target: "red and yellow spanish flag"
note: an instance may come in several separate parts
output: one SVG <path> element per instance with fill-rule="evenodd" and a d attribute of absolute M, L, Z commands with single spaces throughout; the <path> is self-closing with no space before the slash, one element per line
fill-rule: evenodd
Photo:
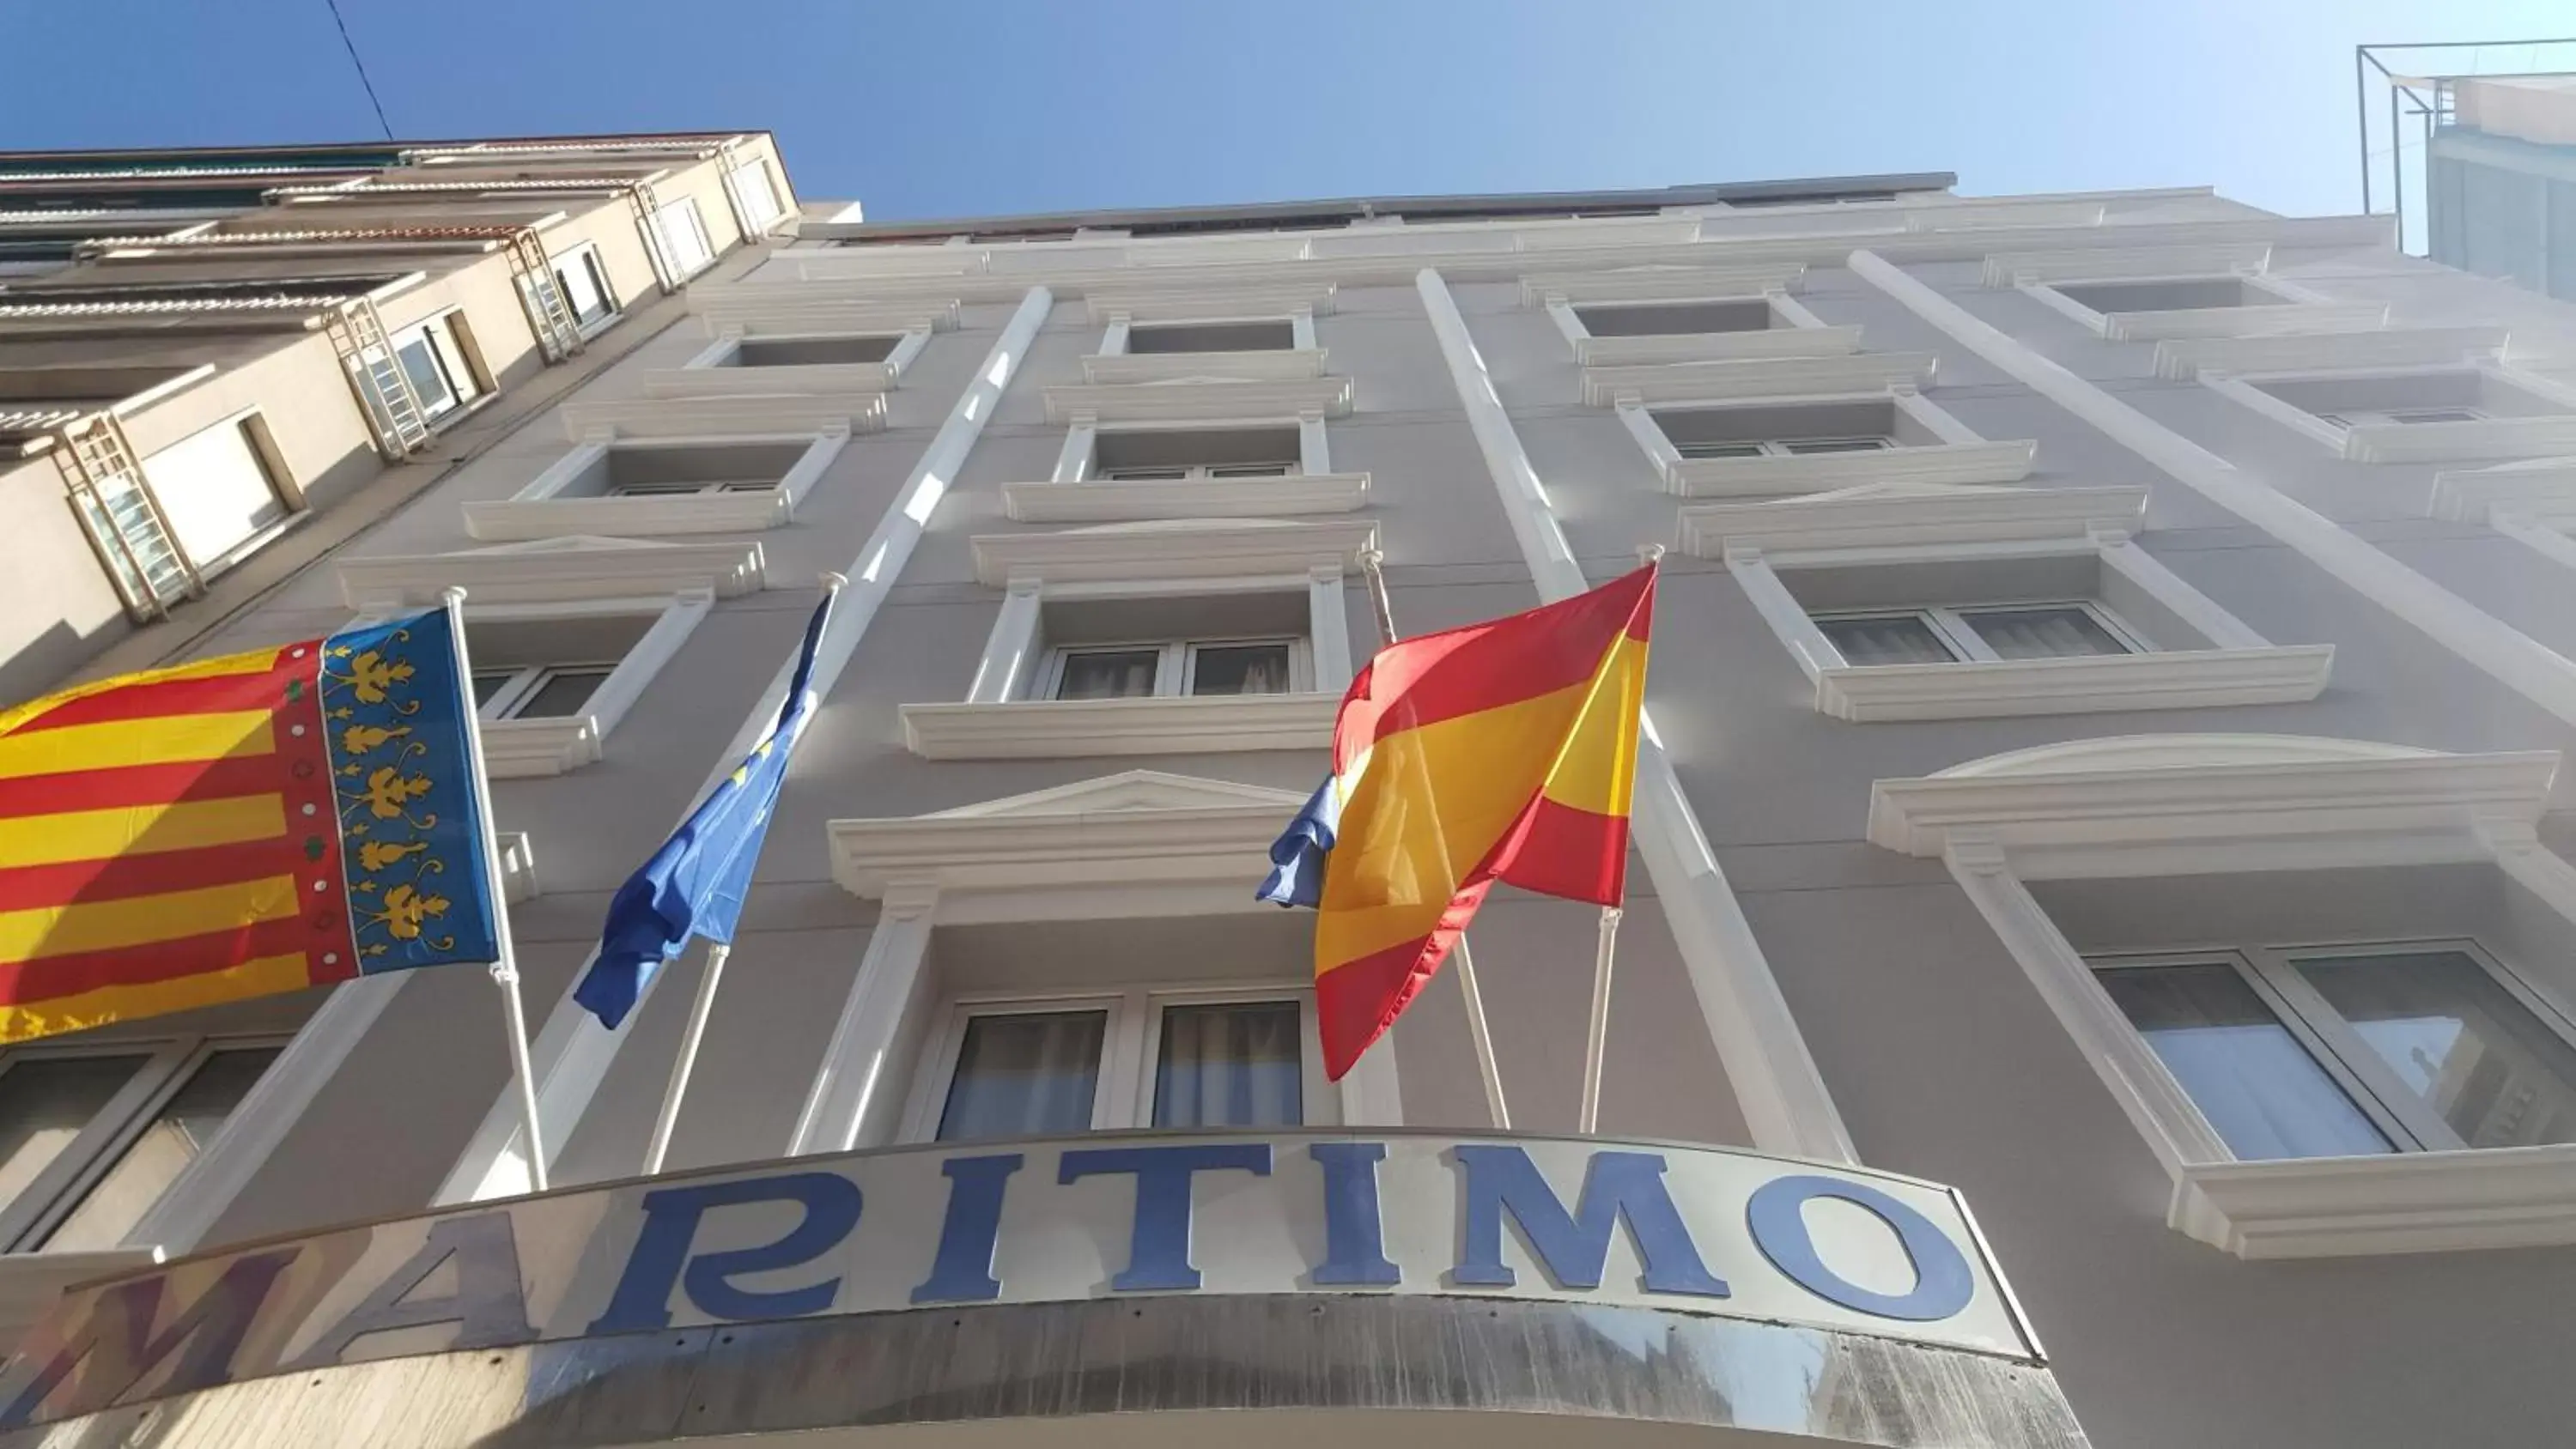
<path fill-rule="evenodd" d="M 290 644 L 81 685 L 0 713 L 0 1042 L 16 1041 L 408 967 L 493 959 L 496 941 L 469 742 L 473 701 L 459 673 L 448 614 L 439 611 Z"/>
<path fill-rule="evenodd" d="M 1656 572 L 1651 564 L 1589 593 L 1510 617 L 1407 640 L 1382 649 L 1358 675 L 1341 705 L 1334 737 L 1334 772 L 1271 850 L 1275 867 L 1260 897 L 1320 909 L 1315 939 L 1318 1014 L 1327 1074 L 1338 1081 L 1434 974 L 1495 881 L 1604 906 L 1621 902 Z"/>

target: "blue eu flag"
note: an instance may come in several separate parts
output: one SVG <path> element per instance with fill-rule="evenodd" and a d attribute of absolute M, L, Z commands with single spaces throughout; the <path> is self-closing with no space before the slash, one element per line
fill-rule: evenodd
<path fill-rule="evenodd" d="M 575 990 L 574 999 L 614 1029 L 633 1009 L 649 977 L 698 935 L 720 943 L 731 940 L 795 742 L 817 705 L 811 686 L 813 666 L 834 598 L 829 592 L 811 617 L 784 704 L 769 730 L 742 762 L 618 891 L 607 912 L 599 954 Z"/>

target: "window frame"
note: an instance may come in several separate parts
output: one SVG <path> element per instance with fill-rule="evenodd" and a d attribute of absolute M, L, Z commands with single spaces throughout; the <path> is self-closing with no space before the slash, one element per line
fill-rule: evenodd
<path fill-rule="evenodd" d="M 547 257 L 548 267 L 582 338 L 588 341 L 623 320 L 624 312 L 598 244 L 592 241 L 581 241 Z M 564 273 L 576 265 L 583 270 L 603 302 L 604 310 L 596 319 L 584 320 L 572 306 L 569 289 L 564 284 Z"/>
<path fill-rule="evenodd" d="M 1147 467 L 1101 469 L 1090 475 L 1094 481 L 1204 483 L 1246 480 L 1295 478 L 1304 476 L 1302 461 L 1290 460 L 1275 464 L 1196 464 L 1179 468 Z M 1247 471 L 1275 467 L 1280 471 Z"/>
<path fill-rule="evenodd" d="M 2007 610 L 2073 609 L 2084 613 L 2122 645 L 2126 654 L 2160 653 L 2159 648 L 2098 600 L 2075 598 L 2048 598 L 2024 600 L 2001 600 L 1952 604 L 1810 611 L 1809 619 L 1820 626 L 1832 621 L 1912 617 L 1924 623 L 1955 656 L 1950 662 L 2025 663 L 2033 661 L 2008 660 L 1996 652 L 1965 616 L 1974 613 Z M 2069 655 L 2045 657 L 2115 657 L 2106 655 Z"/>
<path fill-rule="evenodd" d="M 1121 698 L 1197 698 L 1192 692 L 1200 649 L 1257 644 L 1284 644 L 1288 646 L 1289 689 L 1259 698 L 1315 693 L 1312 636 L 1255 635 L 1087 642 L 1048 647 L 1025 699 L 1043 702 L 1058 702 L 1066 663 L 1075 654 L 1129 652 L 1150 648 L 1160 649 L 1153 693 Z"/>
<path fill-rule="evenodd" d="M 598 672 L 600 677 L 592 696 L 613 677 L 624 661 L 613 661 L 568 661 L 549 664 L 524 666 L 510 672 L 509 676 L 477 710 L 477 718 L 487 724 L 523 718 L 521 711 L 560 674 Z M 484 674 L 500 674 L 500 669 L 477 671 Z M 573 712 L 575 716 L 588 713 L 586 709 Z M 574 716 L 541 716 L 537 718 L 562 718 Z"/>
<path fill-rule="evenodd" d="M 648 219 L 656 244 L 670 269 L 672 285 L 677 286 L 701 274 L 714 265 L 719 255 L 695 196 L 684 194 L 658 202 Z M 697 249 L 703 259 L 685 269 L 681 264 L 678 247 L 672 243 L 672 231 L 667 219 L 675 215 L 685 217 L 692 230 Z"/>
<path fill-rule="evenodd" d="M 1855 435 L 1753 440 L 1708 444 L 1673 444 L 1678 456 L 1687 461 L 1702 461 L 1766 457 L 1818 456 L 1830 453 L 1864 453 L 1890 451 L 1902 446 L 1887 435 Z M 1694 448 L 1720 448 L 1754 448 L 1753 454 L 1693 452 Z M 1865 447 L 1816 448 L 1817 443 L 1867 443 Z"/>
<path fill-rule="evenodd" d="M 432 411 L 426 398 L 420 397 L 416 380 L 412 384 L 423 422 L 436 432 L 486 404 L 497 392 L 484 367 L 461 306 L 451 306 L 387 334 L 385 342 L 387 356 L 401 369 L 403 347 L 416 341 L 427 347 L 432 364 L 449 391 L 447 405 Z M 404 368 L 406 379 L 410 380 L 409 368 Z"/>
<path fill-rule="evenodd" d="M 2479 422 L 2493 420 L 2495 415 L 2479 406 L 2427 405 L 2429 406 L 2374 409 L 2343 409 L 2333 413 L 2311 414 L 2330 425 L 2348 430 L 2358 426 L 2399 425 L 2421 425 L 2430 423 Z M 2456 414 L 2460 416 L 2434 417 L 2422 416 L 2435 413 Z"/>
<path fill-rule="evenodd" d="M 1312 983 L 1283 980 L 1229 984 L 1195 983 L 1129 983 L 1053 990 L 999 989 L 953 993 L 940 1000 L 906 1100 L 897 1143 L 933 1144 L 948 1101 L 969 1023 L 978 1016 L 1027 1015 L 1100 1010 L 1107 1015 L 1088 1131 L 1152 1130 L 1155 1078 L 1165 1012 L 1169 1007 L 1294 1001 L 1300 1013 L 1301 1128 L 1343 1126 L 1341 1094 L 1323 1075 L 1318 1019 Z M 1268 1128 L 1206 1129 L 1260 1132 Z"/>
<path fill-rule="evenodd" d="M 222 1051 L 286 1049 L 294 1035 L 293 1031 L 195 1034 L 94 1041 L 82 1039 L 20 1044 L 0 1054 L 0 1074 L 31 1061 L 90 1057 L 139 1056 L 145 1060 L 42 1172 L 16 1197 L 0 1205 L 0 1252 L 33 1253 L 74 1213 L 199 1070 Z"/>
<path fill-rule="evenodd" d="M 1874 483 L 1973 485 L 2023 482 L 2031 472 L 2038 443 L 2028 439 L 1987 439 L 1915 389 L 1899 388 L 1772 397 L 1722 398 L 1696 403 L 1618 399 L 1612 408 L 1668 493 L 1687 498 L 1809 495 Z M 1853 434 L 1752 441 L 1763 450 L 1758 456 L 1695 458 L 1685 456 L 1654 415 L 1658 412 L 1774 409 L 1859 403 L 1885 404 L 1926 431 L 1934 441 L 1918 443 L 1888 438 L 1884 448 L 1790 452 L 1790 442 L 1830 441 Z"/>

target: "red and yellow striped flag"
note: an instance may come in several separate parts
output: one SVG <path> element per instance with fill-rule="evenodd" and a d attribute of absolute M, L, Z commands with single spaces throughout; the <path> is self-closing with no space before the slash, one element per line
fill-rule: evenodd
<path fill-rule="evenodd" d="M 0 713 L 0 1043 L 416 966 L 494 957 L 491 898 L 465 732 L 474 706 L 457 672 L 448 616 L 440 611 L 290 644 L 82 685 Z"/>
<path fill-rule="evenodd" d="M 1621 902 L 1656 570 L 1650 565 L 1591 592 L 1514 616 L 1399 642 L 1380 651 L 1350 686 L 1336 723 L 1333 774 L 1273 849 L 1274 871 L 1263 898 L 1319 907 L 1315 944 L 1318 1016 L 1328 1076 L 1337 1081 L 1431 978 L 1497 879 L 1536 892 L 1605 905 Z"/>

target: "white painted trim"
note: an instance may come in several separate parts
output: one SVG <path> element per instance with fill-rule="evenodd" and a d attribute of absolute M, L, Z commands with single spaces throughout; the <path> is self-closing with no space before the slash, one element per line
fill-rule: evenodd
<path fill-rule="evenodd" d="M 1909 549 L 2016 540 L 2085 540 L 2098 531 L 2122 532 L 2143 526 L 2148 493 L 2143 485 L 2071 488 L 1868 484 L 1768 502 L 1687 505 L 1680 509 L 1680 547 L 1697 557 L 1721 559 L 1749 547 L 1770 554 L 1839 549 Z"/>
<path fill-rule="evenodd" d="M 906 747 L 919 756 L 940 760 L 1162 755 L 1328 748 L 1341 695 L 1317 692 L 1256 696 L 1183 696 L 1093 700 L 1018 700 L 994 703 L 908 703 L 901 707 Z"/>
<path fill-rule="evenodd" d="M 1049 583 L 1217 580 L 1284 574 L 1301 578 L 1317 567 L 1355 567 L 1357 553 L 1376 544 L 1375 521 L 1295 522 L 1184 519 L 1094 526 L 1045 532 L 975 535 L 971 540 L 978 580 L 997 588 L 1018 579 L 1043 578 Z"/>
<path fill-rule="evenodd" d="M 1684 362 L 1632 367 L 1588 367 L 1581 370 L 1581 402 L 1602 407 L 1632 400 L 1651 406 L 1736 400 L 1886 392 L 1890 388 L 1918 388 L 1932 383 L 1936 365 L 1933 353 L 1872 352 L 1820 357 L 1790 357 L 1741 361 Z"/>
<path fill-rule="evenodd" d="M 1804 262 L 1788 261 L 1739 265 L 1665 266 L 1582 272 L 1530 274 L 1521 279 L 1523 305 L 1538 307 L 1554 303 L 1578 305 L 1635 302 L 1682 302 L 1758 295 L 1795 286 L 1807 270 Z"/>
<path fill-rule="evenodd" d="M 2000 289 L 2068 282 L 2147 280 L 2214 275 L 2259 275 L 2267 271 L 2273 247 L 2267 242 L 2129 248 L 2107 247 L 2094 249 L 2050 252 L 1994 253 L 1985 257 L 1983 286 Z"/>
<path fill-rule="evenodd" d="M 691 399 L 785 395 L 827 396 L 883 391 L 896 385 L 899 368 L 890 355 L 885 361 L 861 363 L 782 365 L 740 367 L 718 364 L 646 371 L 640 375 L 644 396 L 659 399 Z M 733 339 L 717 344 L 730 350 L 738 347 L 742 339 Z"/>
<path fill-rule="evenodd" d="M 2158 342 L 2153 357 L 2157 377 L 2188 382 L 2207 372 L 2242 374 L 2329 374 L 2372 368 L 2434 368 L 2466 365 L 2498 355 L 2507 343 L 2507 330 L 2499 325 L 2427 328 L 2390 328 L 2359 333 L 2337 332 L 2286 336 L 2173 338 Z"/>
<path fill-rule="evenodd" d="M 1314 688 L 1337 699 L 1345 693 L 1355 677 L 1347 610 L 1348 583 L 1344 572 L 1338 565 L 1312 567 L 1308 580 L 1309 610 L 1309 641 Z"/>
<path fill-rule="evenodd" d="M 776 527 L 792 519 L 795 507 L 831 466 L 849 439 L 846 431 L 834 429 L 818 433 L 735 437 L 678 436 L 655 439 L 643 446 L 691 446 L 784 441 L 805 443 L 804 450 L 772 489 L 635 497 L 605 495 L 562 497 L 562 492 L 606 460 L 616 439 L 582 442 L 510 499 L 467 501 L 461 509 L 469 536 L 498 542 L 590 537 L 649 537 L 753 531 Z"/>
<path fill-rule="evenodd" d="M 2372 331 L 2386 326 L 2390 309 L 2386 303 L 2292 304 L 2103 313 L 2103 335 L 2111 341 L 2151 341 L 2182 338 L 2254 338 Z"/>
<path fill-rule="evenodd" d="M 2167 1222 L 2176 1230 L 2244 1259 L 2345 1256 L 2576 1244 L 2576 1145 L 2503 1149 L 2407 1152 L 2361 1157 L 2189 1163 L 2179 1171 Z"/>
<path fill-rule="evenodd" d="M 1830 1162 L 1853 1163 L 1858 1157 L 1754 934 L 1705 837 L 1669 759 L 1649 723 L 1640 742 L 1634 811 L 1635 845 L 1652 881 L 1740 1109 L 1758 1147 Z M 1541 598 L 1566 599 L 1591 587 L 1557 525 L 1536 470 L 1515 431 L 1447 284 L 1437 270 L 1424 268 L 1415 282 L 1484 461 Z"/>
<path fill-rule="evenodd" d="M 835 1028 L 786 1149 L 787 1157 L 856 1150 L 871 1107 L 885 1090 L 900 1092 L 903 1084 L 886 1082 L 885 1073 L 897 1047 L 910 1003 L 919 990 L 938 899 L 934 888 L 909 887 L 887 890 Z"/>
<path fill-rule="evenodd" d="M 335 564 L 345 601 L 353 607 L 373 609 L 437 603 L 445 587 L 463 586 L 477 605 L 575 602 L 704 591 L 716 597 L 736 597 L 764 586 L 764 559 L 758 542 L 679 544 L 573 535 L 534 544 L 509 544 L 436 555 L 396 555 L 341 559 Z"/>
<path fill-rule="evenodd" d="M 1043 388 L 1048 422 L 1143 423 L 1203 421 L 1250 421 L 1297 417 L 1312 411 L 1325 416 L 1345 416 L 1352 407 L 1353 385 L 1349 377 L 1331 376 L 1263 381 L 1182 380 L 1156 383 L 1064 384 Z"/>
<path fill-rule="evenodd" d="M 748 396 L 574 400 L 558 409 L 567 437 L 578 443 L 606 438 L 663 440 L 824 434 L 831 432 L 876 432 L 885 427 L 887 404 L 881 392 L 858 394 L 796 396 L 776 393 Z"/>
<path fill-rule="evenodd" d="M 2576 525 L 2576 459 L 2550 458 L 2508 463 L 2481 468 L 2438 471 L 2428 503 L 2428 516 L 2447 520 L 2477 523 L 2505 514 L 2554 526 Z"/>
<path fill-rule="evenodd" d="M 753 336 L 821 330 L 833 333 L 953 331 L 961 324 L 962 310 L 955 299 L 919 299 L 885 304 L 866 299 L 842 300 L 805 296 L 806 283 L 781 284 L 743 283 L 740 290 L 728 291 L 734 284 L 701 283 L 687 290 L 687 302 L 708 335 L 717 337 L 731 330 Z"/>
<path fill-rule="evenodd" d="M 1248 281 L 1238 286 L 1210 288 L 1203 285 L 1168 288 L 1157 286 L 1154 279 L 1124 277 L 1083 288 L 1087 317 L 1096 323 L 1120 319 L 1144 323 L 1241 320 L 1299 314 L 1318 315 L 1332 312 L 1336 287 L 1330 282 L 1282 282 Z"/>
<path fill-rule="evenodd" d="M 965 702 L 971 705 L 996 704 L 1020 696 L 1041 655 L 1042 589 L 1037 579 L 1013 581 L 1006 589 Z"/>
<path fill-rule="evenodd" d="M 1858 723 L 2221 707 L 2310 701 L 2324 691 L 2330 671 L 2334 648 L 2322 644 L 2271 648 L 2176 650 L 2046 659 L 1825 667 L 1816 676 L 1815 709 L 1831 717 Z"/>
<path fill-rule="evenodd" d="M 1748 405 L 1767 407 L 1820 402 L 1885 401 L 1944 440 L 1935 444 L 1904 444 L 1868 451 L 1704 459 L 1684 458 L 1642 402 L 1621 400 L 1614 410 L 1656 468 L 1667 492 L 1686 497 L 1741 497 L 1828 493 L 1866 485 L 1963 485 L 2017 483 L 2031 472 L 2037 448 L 2036 440 L 1985 441 L 1932 401 L 1912 392 L 1765 399 Z"/>
<path fill-rule="evenodd" d="M 1852 270 L 1977 355 L 2213 502 L 2229 510 L 2562 720 L 2576 724 L 2576 663 L 2511 628 L 2327 518 L 2206 450 L 1970 314 L 1885 259 L 1865 251 L 1852 254 Z"/>
<path fill-rule="evenodd" d="M 1131 384 L 1206 380 L 1287 380 L 1323 377 L 1326 355 L 1321 348 L 1136 354 L 1107 352 L 1105 340 L 1103 353 L 1082 358 L 1085 382 L 1096 384 Z"/>
<path fill-rule="evenodd" d="M 1045 287 L 1032 287 L 965 388 L 877 527 L 843 571 L 849 578 L 824 633 L 813 667 L 812 688 L 828 695 L 917 544 L 925 524 L 947 491 L 1047 316 L 1054 299 Z M 534 1047 L 541 1124 L 555 1154 L 568 1141 L 632 1032 L 610 1032 L 570 997 L 571 983 L 549 1012 Z M 516 1088 L 504 1083 L 434 1201 L 442 1206 L 523 1192 L 528 1183 Z M 779 712 L 795 661 L 786 658 L 716 761 L 698 793 L 699 799 L 730 772 Z"/>
<path fill-rule="evenodd" d="M 1059 484 L 1069 484 L 1083 482 L 1089 477 L 1096 454 L 1098 428 L 1094 419 L 1087 416 L 1075 419 L 1068 429 L 1050 481 Z"/>
<path fill-rule="evenodd" d="M 1370 474 L 1305 474 L 1277 478 L 1011 483 L 1001 488 L 1007 517 L 1020 522 L 1101 522 L 1191 518 L 1280 518 L 1356 511 L 1367 503 Z"/>

